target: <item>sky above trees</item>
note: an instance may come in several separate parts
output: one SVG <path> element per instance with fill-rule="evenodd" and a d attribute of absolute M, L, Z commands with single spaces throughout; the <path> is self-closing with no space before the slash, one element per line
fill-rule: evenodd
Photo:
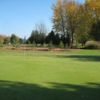
<path fill-rule="evenodd" d="M 52 23 L 51 19 L 53 14 L 52 9 L 52 4 L 53 4 L 57 1 L 55 0 L 0 0 L 0 34 L 9 35 L 13 34 L 11 33 L 15 33 L 20 36 L 22 36 L 20 37 L 27 36 L 25 37 L 29 36 L 29 35 L 34 28 L 36 24 L 41 23 L 47 24 L 46 25 L 49 32 L 52 28 Z M 77 0 L 78 2 L 82 3 L 85 1 L 83 0 Z"/>

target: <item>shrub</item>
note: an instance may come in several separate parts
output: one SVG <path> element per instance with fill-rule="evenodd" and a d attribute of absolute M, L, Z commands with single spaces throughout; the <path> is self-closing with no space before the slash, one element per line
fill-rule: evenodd
<path fill-rule="evenodd" d="M 52 42 L 51 40 L 49 44 L 48 45 L 49 50 L 50 49 L 54 47 L 53 43 Z"/>
<path fill-rule="evenodd" d="M 88 41 L 86 44 L 86 46 L 82 49 L 100 49 L 100 42 L 92 41 Z"/>
<path fill-rule="evenodd" d="M 1 49 L 4 45 L 0 43 L 0 47 Z"/>
<path fill-rule="evenodd" d="M 64 45 L 62 41 L 60 41 L 59 48 L 64 48 Z"/>

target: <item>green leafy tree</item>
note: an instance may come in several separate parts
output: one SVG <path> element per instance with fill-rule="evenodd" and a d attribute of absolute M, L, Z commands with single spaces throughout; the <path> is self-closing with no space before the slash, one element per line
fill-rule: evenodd
<path fill-rule="evenodd" d="M 11 44 L 15 45 L 13 44 L 18 44 L 20 39 L 19 37 L 14 34 L 12 34 L 10 38 L 10 39 Z"/>
<path fill-rule="evenodd" d="M 28 38 L 28 42 L 29 40 L 32 45 L 34 43 L 43 45 L 45 41 L 45 34 L 43 33 L 39 33 L 39 31 L 35 30 L 36 31 L 33 30 L 30 37 Z"/>
<path fill-rule="evenodd" d="M 54 31 L 52 31 L 46 36 L 45 43 L 48 44 L 53 43 L 54 39 L 55 39 L 55 35 Z"/>
<path fill-rule="evenodd" d="M 53 41 L 53 43 L 55 46 L 59 46 L 60 42 L 60 38 L 59 34 L 55 34 Z"/>
<path fill-rule="evenodd" d="M 90 35 L 92 38 L 93 39 L 97 41 L 100 41 L 100 21 L 98 21 L 98 22 L 93 24 L 91 28 Z"/>

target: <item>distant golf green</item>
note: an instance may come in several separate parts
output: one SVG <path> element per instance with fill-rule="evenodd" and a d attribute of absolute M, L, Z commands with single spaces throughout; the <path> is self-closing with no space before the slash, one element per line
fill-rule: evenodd
<path fill-rule="evenodd" d="M 42 52 L 44 51 L 25 51 L 21 52 L 15 51 L 0 51 L 0 100 L 100 100 L 100 50 L 67 50 L 66 52 L 48 51 Z"/>

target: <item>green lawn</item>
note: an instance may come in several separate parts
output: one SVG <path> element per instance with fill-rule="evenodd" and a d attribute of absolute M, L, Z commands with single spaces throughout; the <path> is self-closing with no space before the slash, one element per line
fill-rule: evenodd
<path fill-rule="evenodd" d="M 65 52 L 38 52 L 40 51 L 34 52 L 28 52 L 30 51 L 24 52 L 18 52 L 4 51 L 0 51 L 0 100 L 100 100 L 100 50 L 69 50 Z"/>

